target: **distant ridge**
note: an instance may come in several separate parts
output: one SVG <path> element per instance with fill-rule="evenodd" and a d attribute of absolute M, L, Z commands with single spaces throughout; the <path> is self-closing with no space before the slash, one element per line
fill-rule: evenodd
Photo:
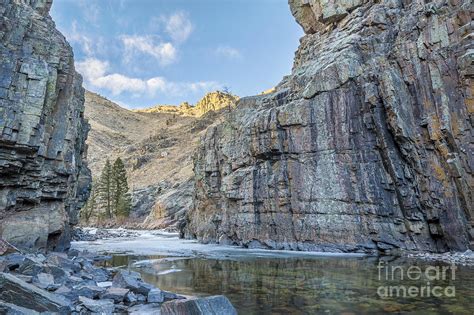
<path fill-rule="evenodd" d="M 143 109 L 134 110 L 134 112 L 143 113 L 170 113 L 182 115 L 187 116 L 192 116 L 199 117 L 205 114 L 210 111 L 216 111 L 221 109 L 227 107 L 233 106 L 239 98 L 239 97 L 230 93 L 219 91 L 215 91 L 207 94 L 194 106 L 185 101 L 178 106 L 170 105 L 157 105 L 149 108 Z"/>

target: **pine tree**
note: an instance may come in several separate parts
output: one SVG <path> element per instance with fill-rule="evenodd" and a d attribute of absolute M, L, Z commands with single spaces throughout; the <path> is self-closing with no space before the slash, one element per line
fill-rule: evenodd
<path fill-rule="evenodd" d="M 113 188 L 113 170 L 109 160 L 107 159 L 104 167 L 102 171 L 98 187 L 98 196 L 101 209 L 105 209 L 105 214 L 108 219 L 112 219 L 113 210 L 112 205 L 113 207 L 113 199 L 114 195 Z"/>
<path fill-rule="evenodd" d="M 131 201 L 129 191 L 127 176 L 126 170 L 123 161 L 118 157 L 114 163 L 112 170 L 113 176 L 112 186 L 113 184 L 113 207 L 115 215 L 123 217 L 128 217 L 130 212 L 131 206 Z"/>

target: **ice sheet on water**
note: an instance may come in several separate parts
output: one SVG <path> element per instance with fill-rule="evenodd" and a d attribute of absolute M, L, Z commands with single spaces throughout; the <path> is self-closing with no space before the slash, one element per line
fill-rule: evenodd
<path fill-rule="evenodd" d="M 166 270 L 158 272 L 157 275 L 163 275 L 177 272 L 181 272 L 183 270 L 179 269 L 168 269 L 170 270 Z"/>
<path fill-rule="evenodd" d="M 171 233 L 163 231 L 134 231 L 138 236 L 127 238 L 108 239 L 102 240 L 73 242 L 71 247 L 82 250 L 87 250 L 99 253 L 124 253 L 132 255 L 142 256 L 155 255 L 178 257 L 196 257 L 226 259 L 242 259 L 263 257 L 274 258 L 299 257 L 319 257 L 323 256 L 346 257 L 361 257 L 365 254 L 330 253 L 322 252 L 302 252 L 282 250 L 248 249 L 236 246 L 232 246 L 213 244 L 203 244 L 193 240 L 188 240 L 180 239 L 176 233 Z"/>

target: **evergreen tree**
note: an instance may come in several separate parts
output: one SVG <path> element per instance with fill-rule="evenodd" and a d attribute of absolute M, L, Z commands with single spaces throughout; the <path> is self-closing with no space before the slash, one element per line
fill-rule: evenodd
<path fill-rule="evenodd" d="M 126 170 L 123 161 L 119 158 L 117 158 L 114 163 L 112 169 L 113 178 L 112 182 L 113 188 L 113 206 L 114 212 L 116 216 L 128 217 L 130 212 L 131 206 L 131 199 L 130 197 L 128 183 Z"/>
<path fill-rule="evenodd" d="M 105 210 L 105 215 L 108 219 L 112 219 L 113 209 L 113 200 L 114 196 L 113 185 L 113 169 L 111 165 L 109 160 L 107 159 L 104 167 L 102 171 L 98 187 L 98 196 L 100 204 L 100 208 Z"/>

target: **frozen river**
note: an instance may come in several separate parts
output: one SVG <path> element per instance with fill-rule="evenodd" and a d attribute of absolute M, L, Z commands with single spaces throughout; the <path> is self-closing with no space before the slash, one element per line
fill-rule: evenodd
<path fill-rule="evenodd" d="M 448 264 L 391 257 L 369 257 L 357 254 L 349 255 L 345 254 L 258 250 L 227 246 L 201 244 L 195 241 L 179 239 L 177 234 L 155 231 L 134 231 L 134 236 L 93 241 L 72 243 L 74 248 L 112 255 L 106 265 L 132 269 L 141 273 L 144 280 L 166 290 L 188 295 L 202 296 L 224 294 L 229 298 L 240 314 L 379 314 L 383 313 L 436 314 L 471 314 L 474 307 L 474 267 L 457 266 L 455 277 L 450 274 L 446 279 L 428 279 L 424 277 L 412 281 L 405 276 L 402 280 L 400 272 L 391 278 L 384 275 L 391 267 L 403 271 L 415 266 L 423 271 L 432 268 L 449 268 Z M 382 295 L 393 287 L 400 289 L 424 288 L 432 291 L 434 287 L 440 287 L 441 296 L 416 294 L 412 296 Z"/>

